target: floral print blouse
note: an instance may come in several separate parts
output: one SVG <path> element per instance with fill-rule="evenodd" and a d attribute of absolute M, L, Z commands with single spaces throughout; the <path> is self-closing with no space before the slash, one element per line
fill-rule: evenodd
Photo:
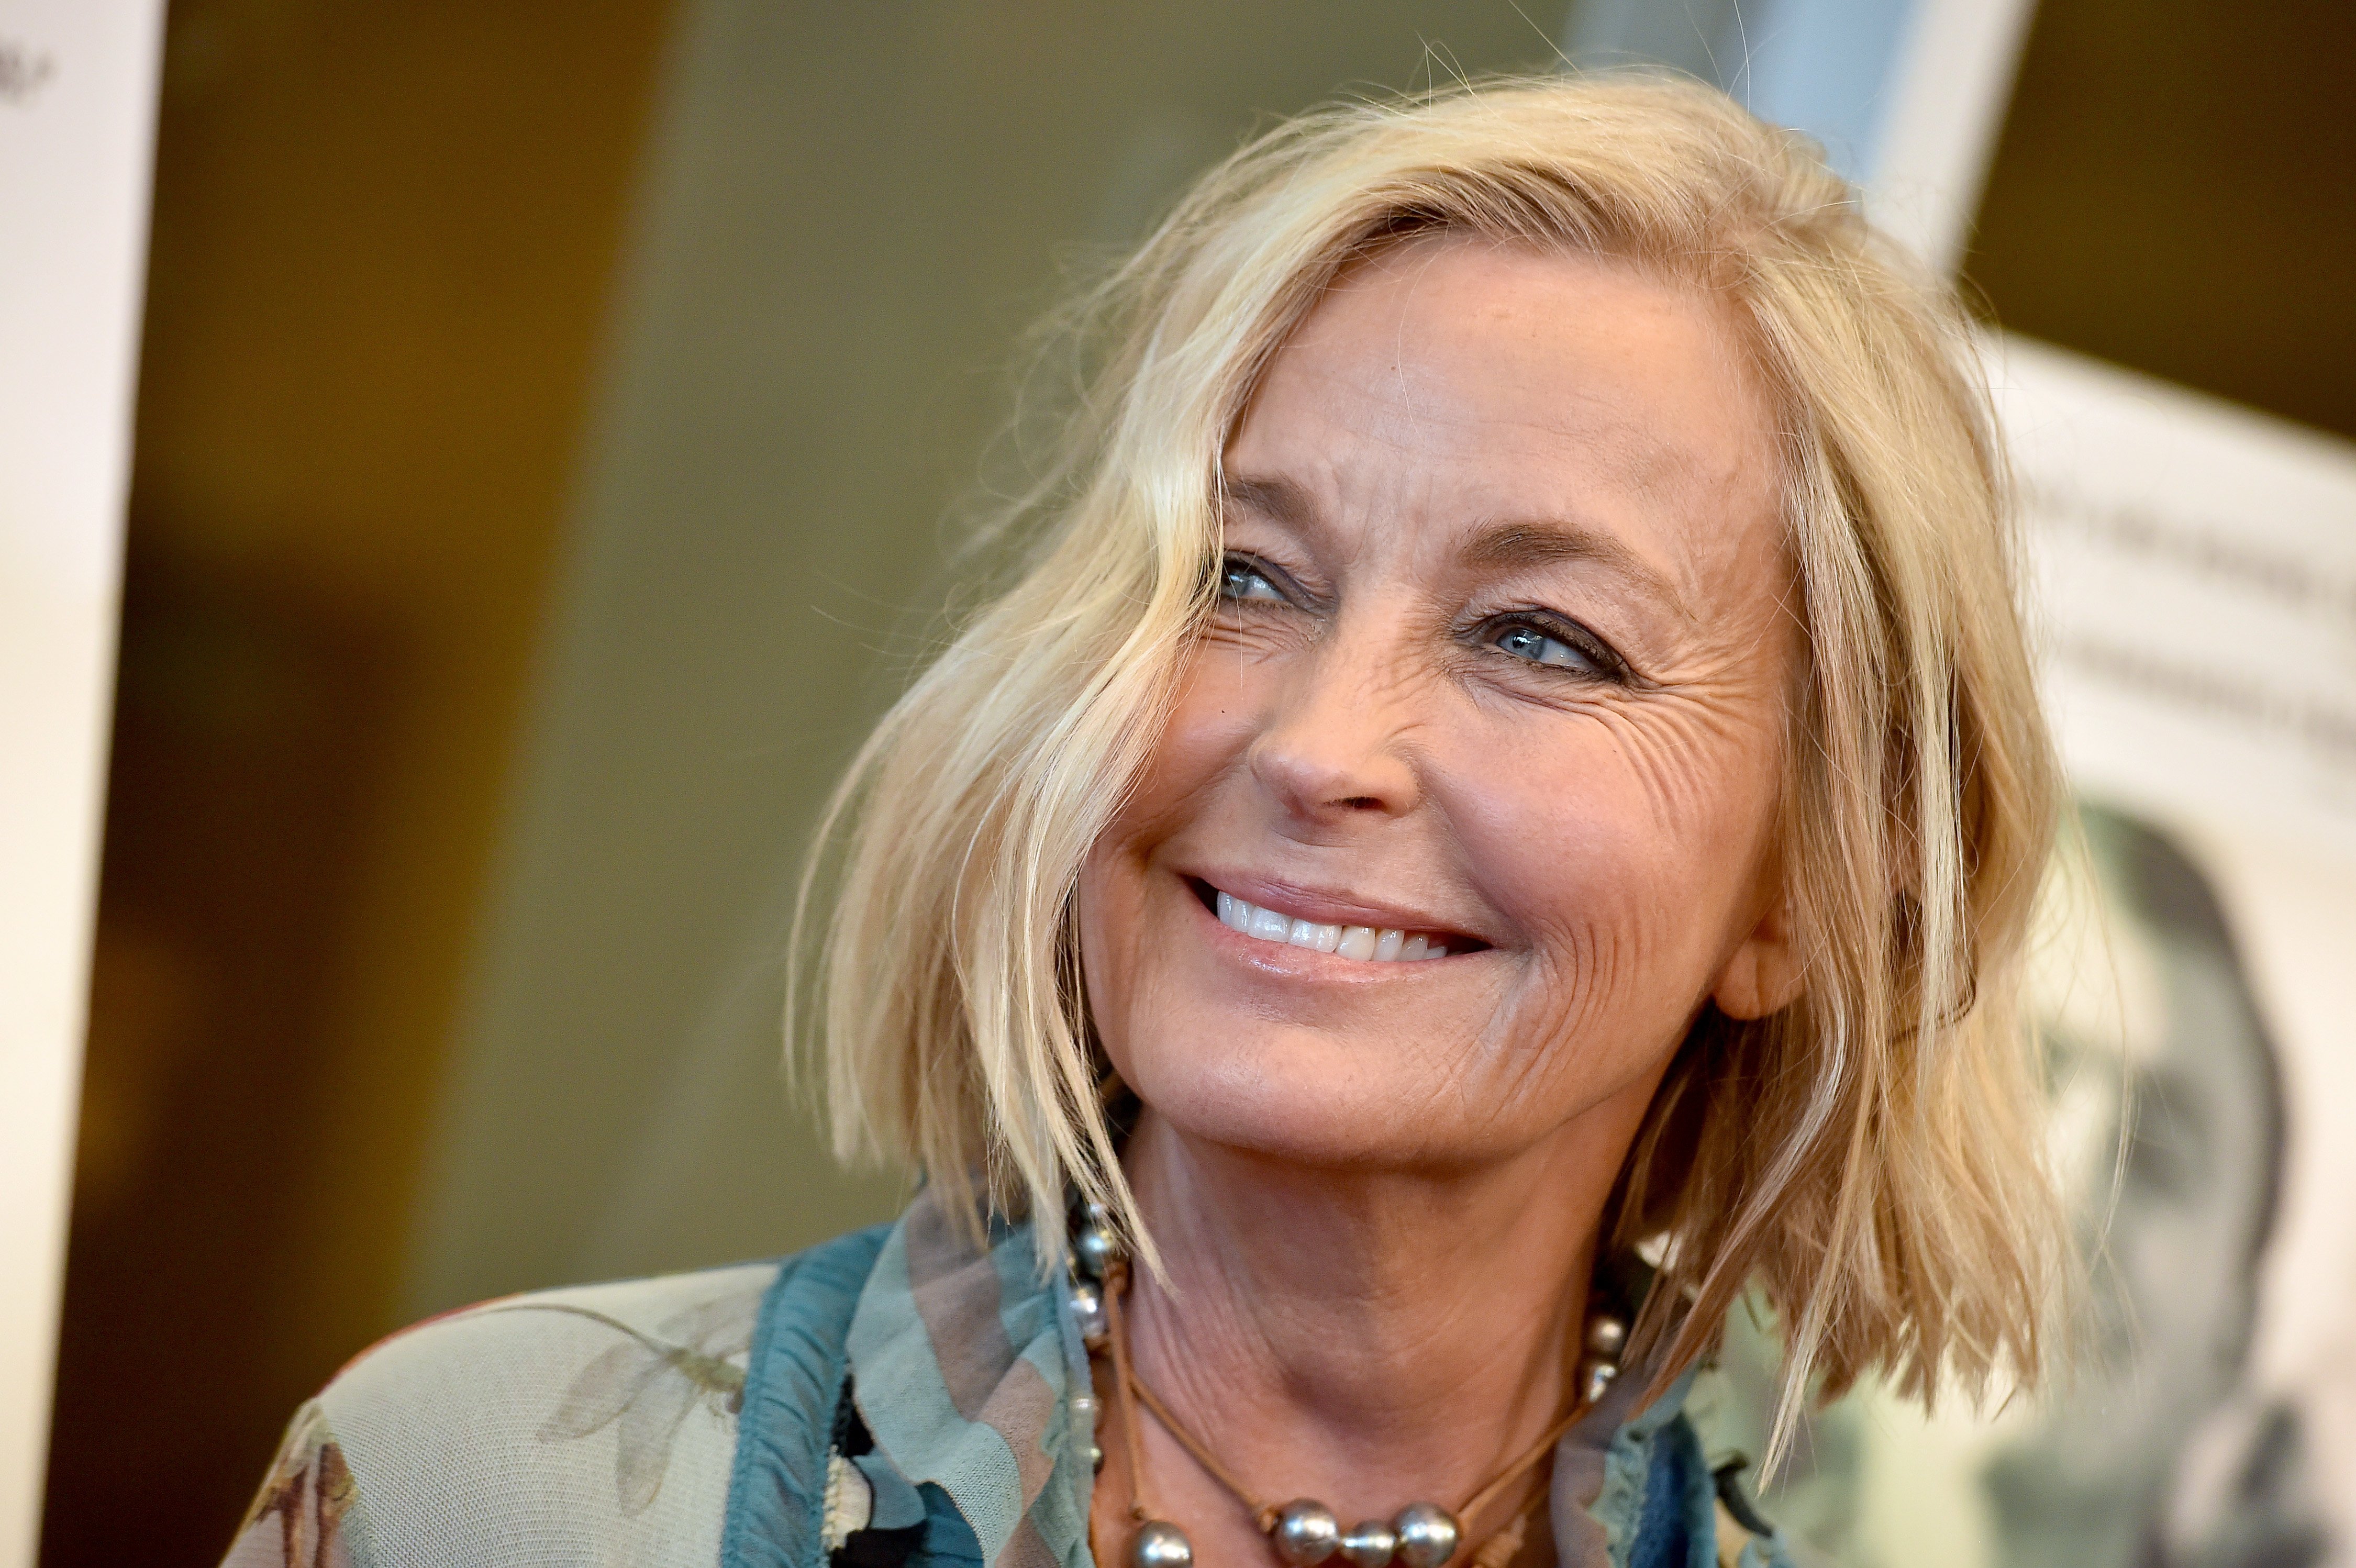
<path fill-rule="evenodd" d="M 428 1320 L 366 1351 L 299 1412 L 224 1568 L 1094 1568 L 1087 1539 L 1094 1401 L 1063 1277 L 1040 1278 L 1027 1226 L 1002 1226 L 977 1248 L 922 1196 L 900 1221 L 778 1262 L 508 1298 Z M 1682 1406 L 1690 1376 L 1648 1409 L 1632 1409 L 1641 1378 L 1628 1377 L 1558 1447 L 1552 1481 L 1556 1556 L 1565 1568 L 1789 1568 L 1787 1551 L 1720 1474 L 1713 1476 Z"/>

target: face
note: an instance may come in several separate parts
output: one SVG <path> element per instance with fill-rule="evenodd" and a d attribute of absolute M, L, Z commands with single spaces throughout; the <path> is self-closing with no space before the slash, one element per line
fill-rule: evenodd
<path fill-rule="evenodd" d="M 2043 979 L 2046 1040 L 2062 1098 L 2053 1124 L 2094 1287 L 2068 1398 L 2048 1403 L 2038 1423 L 1997 1453 L 1985 1473 L 2016 1561 L 2127 1562 L 2138 1556 L 2175 1476 L 2190 1473 L 2253 1404 L 2246 1366 L 2259 1305 L 2255 1289 L 2282 1159 L 2282 1111 L 2275 1050 L 2203 874 L 2163 839 L 2127 821 L 2091 809 L 2082 819 L 2100 898 L 2099 916 L 2072 919 L 2040 955 L 2054 964 Z"/>
<path fill-rule="evenodd" d="M 1122 1079 L 1181 1134 L 1320 1165 L 1415 1170 L 1494 1161 L 1585 1128 L 1627 1135 L 1696 1012 L 1711 1000 L 1740 1016 L 1769 1012 L 1792 995 L 1773 856 L 1783 707 L 1800 657 L 1781 529 L 1772 416 L 1724 307 L 1616 263 L 1446 240 L 1416 242 L 1357 268 L 1330 292 L 1276 357 L 1224 456 L 1222 601 L 1191 653 L 1170 719 L 1133 799 L 1086 862 L 1078 900 L 1086 980 L 1098 1031 Z"/>

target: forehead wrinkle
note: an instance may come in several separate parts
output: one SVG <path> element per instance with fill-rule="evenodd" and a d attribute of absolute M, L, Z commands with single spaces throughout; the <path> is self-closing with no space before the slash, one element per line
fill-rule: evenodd
<path fill-rule="evenodd" d="M 1357 416 L 1326 417 L 1347 439 L 1387 453 L 1430 462 L 1429 433 L 1451 431 L 1449 457 L 1475 463 L 1496 456 L 1500 449 L 1526 453 L 1554 467 L 1573 466 L 1595 484 L 1645 507 L 1697 507 L 1744 481 L 1740 458 L 1727 466 L 1659 429 L 1616 388 L 1572 388 L 1543 410 L 1503 410 L 1446 395 L 1450 377 L 1409 372 L 1406 364 L 1393 363 L 1388 390 L 1369 383 L 1369 378 L 1328 366 L 1290 367 L 1294 375 L 1306 374 L 1364 412 Z M 1279 522 L 1306 522 L 1307 515 L 1261 504 L 1258 510 Z M 1426 381 L 1440 395 L 1419 399 L 1412 384 Z M 1242 497 L 1260 502 L 1275 498 Z"/>

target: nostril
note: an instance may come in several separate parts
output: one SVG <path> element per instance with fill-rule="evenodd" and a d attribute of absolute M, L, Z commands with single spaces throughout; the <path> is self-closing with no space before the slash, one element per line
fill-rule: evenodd
<path fill-rule="evenodd" d="M 1419 782 L 1414 769 L 1381 736 L 1341 733 L 1323 718 L 1316 724 L 1285 721 L 1259 736 L 1249 748 L 1248 762 L 1253 777 L 1289 813 L 1301 819 L 1384 817 L 1406 814 L 1415 804 Z"/>

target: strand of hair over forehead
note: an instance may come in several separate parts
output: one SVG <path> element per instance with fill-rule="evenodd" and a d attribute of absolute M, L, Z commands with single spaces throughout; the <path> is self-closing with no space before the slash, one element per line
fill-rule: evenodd
<path fill-rule="evenodd" d="M 1748 1080 L 1667 1086 L 1630 1169 L 1628 1213 L 1659 1207 L 1676 1236 L 1667 1283 L 1639 1322 L 1639 1348 L 1665 1343 L 1668 1371 L 1709 1352 L 1725 1313 L 1754 1281 L 1783 1329 L 1788 1359 L 1773 1448 L 1789 1438 L 1813 1371 L 1833 1391 L 1878 1362 L 1901 1391 L 1930 1399 L 1946 1369 L 1975 1391 L 2002 1368 L 2032 1377 L 2053 1218 L 2040 1205 L 2008 979 L 2051 810 L 2041 734 L 1984 685 L 2021 681 L 1984 412 L 1959 378 L 1953 304 L 1884 252 L 1858 217 L 1849 189 L 1794 139 L 1690 83 L 1553 81 L 1458 90 L 1405 104 L 1347 104 L 1285 125 L 1235 153 L 1058 326 L 1081 352 L 1079 397 L 1038 480 L 1009 503 L 991 536 L 1019 552 L 1014 585 L 974 617 L 870 738 L 830 806 L 819 842 L 843 847 L 841 898 L 824 933 L 819 1011 L 839 1149 L 913 1155 L 953 1204 L 1054 1209 L 1068 1184 L 1111 1208 L 1150 1267 L 1157 1267 L 1104 1127 L 1078 973 L 1072 900 L 1080 864 L 1150 752 L 1183 644 L 1206 600 L 1216 454 L 1261 367 L 1339 268 L 1430 229 L 1615 253 L 1739 296 L 1785 411 L 1793 534 L 1810 635 L 1810 684 L 1793 734 L 1794 906 L 1810 953 L 1810 993 L 1782 1019 L 1730 1033 L 1713 1047 Z M 1692 1171 L 1651 1170 L 1677 1106 L 1700 1109 Z M 1960 815 L 1966 777 L 1988 795 L 1973 824 Z M 797 952 L 812 907 L 816 856 L 797 909 Z M 1061 1240 L 1039 1227 L 1043 1262 Z"/>

